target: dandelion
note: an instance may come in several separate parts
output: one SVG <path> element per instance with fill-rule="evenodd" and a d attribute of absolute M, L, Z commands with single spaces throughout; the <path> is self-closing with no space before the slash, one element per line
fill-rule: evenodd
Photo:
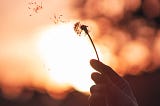
<path fill-rule="evenodd" d="M 74 30 L 80 37 L 83 30 L 87 36 L 88 35 L 89 38 L 95 51 L 98 61 L 99 61 L 99 57 L 95 46 L 91 37 L 89 34 L 89 32 L 87 28 L 89 26 L 83 25 L 82 26 L 80 22 L 76 22 L 74 25 Z"/>

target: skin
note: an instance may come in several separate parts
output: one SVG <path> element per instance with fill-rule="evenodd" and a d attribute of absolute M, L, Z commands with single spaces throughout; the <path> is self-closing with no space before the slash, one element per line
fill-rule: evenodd
<path fill-rule="evenodd" d="M 146 16 L 151 19 L 154 18 L 160 17 L 160 0 L 144 0 L 142 6 L 143 11 Z"/>
<path fill-rule="evenodd" d="M 92 80 L 95 82 L 95 86 L 94 84 L 90 89 L 91 95 L 89 98 L 89 100 L 90 106 L 138 106 L 137 102 L 134 96 L 131 88 L 126 80 L 125 80 L 121 77 L 110 67 L 97 60 L 92 59 L 90 62 L 90 65 L 98 72 L 93 72 L 91 75 Z"/>

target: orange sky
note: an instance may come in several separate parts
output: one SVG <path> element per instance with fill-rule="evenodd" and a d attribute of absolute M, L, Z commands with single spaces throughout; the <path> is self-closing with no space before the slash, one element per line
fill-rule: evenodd
<path fill-rule="evenodd" d="M 30 86 L 37 85 L 34 83 L 43 83 L 43 78 L 44 80 L 46 76 L 44 71 L 44 64 L 41 59 L 37 51 L 36 45 L 35 45 L 37 37 L 38 37 L 37 33 L 39 28 L 44 27 L 48 25 L 53 24 L 52 20 L 49 18 L 52 18 L 54 14 L 59 14 L 57 11 L 62 11 L 62 8 L 59 8 L 52 5 L 56 3 L 56 1 L 50 0 L 45 1 L 42 0 L 37 0 L 38 6 L 42 2 L 43 9 L 35 13 L 32 9 L 28 9 L 30 0 L 1 0 L 0 7 L 1 18 L 0 19 L 0 72 L 0 85 L 2 85 L 2 91 L 7 92 L 7 88 L 14 86 Z M 34 16 L 30 16 L 31 13 Z M 55 12 L 54 9 L 57 9 Z M 30 84 L 32 85 L 27 85 Z M 4 87 L 7 86 L 9 87 Z"/>
<path fill-rule="evenodd" d="M 62 18 L 67 21 L 73 18 L 73 14 L 68 14 L 69 10 L 69 2 L 65 2 L 54 0 L 37 0 L 36 3 L 40 6 L 42 1 L 42 9 L 37 11 L 38 13 L 34 11 L 31 9 L 37 6 L 33 5 L 29 5 L 30 0 L 16 0 L 12 1 L 8 0 L 1 0 L 0 7 L 1 18 L 0 23 L 0 58 L 0 87 L 5 95 L 10 96 L 8 95 L 14 96 L 18 95 L 21 91 L 23 87 L 34 87 L 40 89 L 47 89 L 51 92 L 52 92 L 56 89 L 55 85 L 53 88 L 53 82 L 50 83 L 48 76 L 48 72 L 46 72 L 46 67 L 44 62 L 42 59 L 42 57 L 37 49 L 37 40 L 40 39 L 41 35 L 39 35 L 42 30 L 45 29 L 51 25 L 51 26 L 55 25 L 54 20 L 54 16 L 64 15 L 62 17 Z M 89 64 L 89 61 L 86 62 Z M 87 78 L 90 79 L 90 77 Z"/>
<path fill-rule="evenodd" d="M 80 0 L 75 4 L 76 8 L 74 7 L 77 13 L 73 12 L 70 4 L 72 0 L 68 2 L 63 0 L 0 0 L 0 59 L 0 86 L 7 83 L 12 85 L 14 81 L 18 84 L 25 82 L 30 85 L 30 79 L 35 80 L 31 84 L 38 82 L 43 84 L 43 80 L 38 79 L 45 79 L 43 74 L 45 74 L 44 69 L 43 71 L 44 66 L 43 62 L 40 57 L 36 47 L 36 42 L 39 37 L 38 32 L 42 29 L 49 26 L 54 24 L 53 20 L 55 16 L 63 15 L 62 19 L 69 21 L 78 17 L 80 17 L 84 20 L 94 21 L 95 26 L 90 28 L 97 33 L 96 37 L 100 39 L 96 39 L 101 47 L 100 50 L 103 54 L 102 58 L 105 63 L 112 66 L 119 71 L 124 71 L 124 73 L 138 73 L 136 70 L 140 71 L 145 69 L 151 62 L 155 62 L 157 66 L 160 64 L 157 58 L 160 59 L 159 50 L 159 39 L 160 34 L 158 33 L 159 29 L 155 26 L 152 26 L 144 16 L 141 18 L 136 17 L 132 18 L 128 17 L 128 22 L 124 23 L 122 20 L 122 24 L 117 22 L 125 17 L 125 13 L 131 13 L 137 9 L 141 4 L 140 0 L 135 0 L 134 3 L 130 2 L 126 0 L 119 1 L 107 0 L 102 2 L 89 0 L 86 2 Z M 35 1 L 40 6 L 42 1 L 42 8 L 35 13 L 35 11 L 32 11 L 35 5 L 29 5 L 30 1 Z M 14 80 L 17 78 L 25 78 L 22 80 Z M 97 32 L 99 27 L 101 29 L 100 33 Z M 147 12 L 148 5 L 144 8 L 147 8 L 145 12 Z M 133 58 L 133 56 L 138 56 L 136 57 L 140 59 Z M 112 6 L 116 6 L 113 9 Z M 115 22 L 117 24 L 114 26 Z M 21 70 L 25 70 L 24 72 Z M 115 5 L 120 4 L 122 5 Z M 156 54 L 156 56 L 153 55 Z"/>

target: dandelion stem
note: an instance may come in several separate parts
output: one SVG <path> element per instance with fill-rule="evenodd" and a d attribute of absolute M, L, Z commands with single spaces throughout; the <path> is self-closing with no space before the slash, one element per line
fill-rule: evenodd
<path fill-rule="evenodd" d="M 89 34 L 90 33 L 86 33 L 88 36 L 92 44 L 96 54 L 98 60 L 99 62 L 99 57 L 95 46 L 91 37 Z"/>
<path fill-rule="evenodd" d="M 99 62 L 99 57 L 95 46 L 91 37 L 89 34 L 87 27 L 89 27 L 85 25 L 81 25 L 80 22 L 77 22 L 76 24 L 75 22 L 74 29 L 77 34 L 79 34 L 80 37 L 81 32 L 84 31 L 88 36 L 91 42 L 96 54 L 98 60 Z"/>

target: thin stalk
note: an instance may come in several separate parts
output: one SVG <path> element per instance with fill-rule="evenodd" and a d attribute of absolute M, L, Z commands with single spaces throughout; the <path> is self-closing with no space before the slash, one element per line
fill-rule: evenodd
<path fill-rule="evenodd" d="M 89 34 L 90 33 L 86 33 L 88 36 L 92 44 L 97 57 L 97 58 L 99 62 L 99 58 L 98 53 L 95 46 L 91 37 Z"/>
<path fill-rule="evenodd" d="M 74 29 L 77 34 L 79 34 L 80 37 L 81 32 L 84 31 L 88 36 L 91 42 L 96 54 L 98 60 L 99 62 L 99 57 L 95 46 L 91 37 L 89 34 L 87 27 L 89 27 L 85 25 L 81 25 L 80 22 L 77 22 L 76 24 L 75 22 Z"/>

